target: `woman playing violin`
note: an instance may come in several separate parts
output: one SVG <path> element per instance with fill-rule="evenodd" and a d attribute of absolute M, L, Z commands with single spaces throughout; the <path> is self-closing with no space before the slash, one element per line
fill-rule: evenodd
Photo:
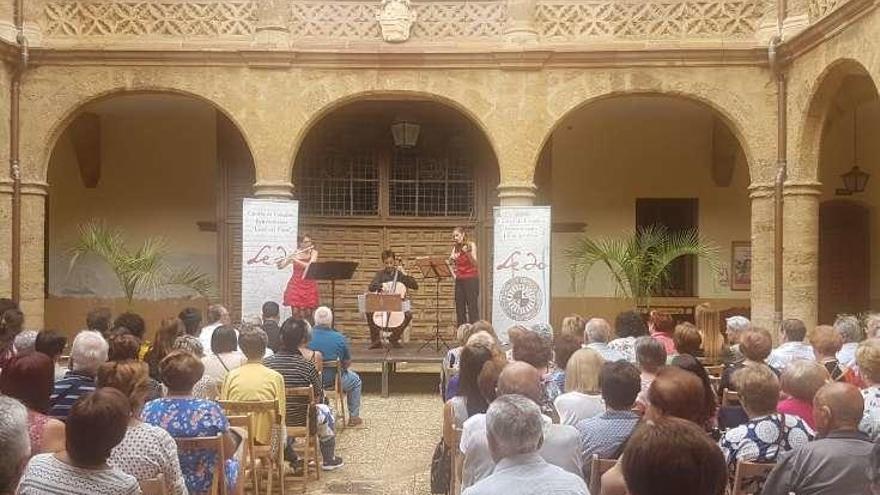
<path fill-rule="evenodd" d="M 479 273 L 476 254 L 476 244 L 467 237 L 464 228 L 456 227 L 453 231 L 453 238 L 454 244 L 449 262 L 452 266 L 455 279 L 454 295 L 456 308 L 457 325 L 459 326 L 465 323 L 474 323 L 480 319 L 479 306 Z"/>
<path fill-rule="evenodd" d="M 283 304 L 290 307 L 294 318 L 310 320 L 313 313 L 319 304 L 318 284 L 315 280 L 305 278 L 308 272 L 309 265 L 318 260 L 318 251 L 309 235 L 304 234 L 298 237 L 299 249 L 277 263 L 278 268 L 282 269 L 289 265 L 293 264 L 293 273 L 284 292 Z"/>

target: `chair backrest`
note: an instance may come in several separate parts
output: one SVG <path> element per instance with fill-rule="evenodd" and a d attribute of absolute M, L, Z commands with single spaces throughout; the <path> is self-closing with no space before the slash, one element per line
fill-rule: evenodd
<path fill-rule="evenodd" d="M 601 490 L 601 478 L 603 474 L 614 466 L 618 461 L 614 459 L 600 459 L 597 454 L 592 454 L 590 470 L 589 491 L 592 494 L 599 494 Z"/>
<path fill-rule="evenodd" d="M 226 415 L 248 415 L 266 413 L 275 413 L 277 409 L 278 400 L 242 401 L 222 400 L 218 402 Z"/>
<path fill-rule="evenodd" d="M 143 495 L 167 495 L 164 475 L 160 473 L 156 478 L 145 479 L 139 480 L 139 485 Z"/>
<path fill-rule="evenodd" d="M 223 433 L 216 436 L 212 437 L 187 437 L 175 438 L 179 453 L 198 451 L 210 451 L 215 454 L 217 460 L 214 467 L 213 482 L 218 488 L 219 495 L 226 495 L 225 468 L 224 437 Z"/>
<path fill-rule="evenodd" d="M 452 441 L 452 445 L 449 446 L 452 452 L 452 467 L 451 480 L 450 484 L 452 495 L 459 495 L 461 491 L 462 479 L 462 472 L 464 455 L 461 451 L 460 446 L 461 442 L 462 430 L 453 426 Z"/>
<path fill-rule="evenodd" d="M 741 404 L 739 396 L 737 392 L 725 388 L 722 395 L 722 406 L 737 406 Z"/>
<path fill-rule="evenodd" d="M 304 425 L 298 426 L 286 426 L 287 436 L 300 437 L 308 437 L 311 426 L 311 411 L 316 405 L 315 395 L 312 385 L 304 387 L 289 387 L 285 388 L 285 394 L 287 401 L 288 407 L 292 407 L 301 406 L 306 408 L 306 421 Z M 305 399 L 305 404 L 301 403 L 304 401 L 297 399 Z"/>
<path fill-rule="evenodd" d="M 708 375 L 712 376 L 716 376 L 720 377 L 721 373 L 723 372 L 724 366 L 725 365 L 709 365 L 704 367 Z"/>
<path fill-rule="evenodd" d="M 775 463 L 758 463 L 746 461 L 738 461 L 736 467 L 732 491 L 732 495 L 744 495 L 757 494 L 761 493 L 764 483 L 771 470 L 775 467 Z"/>
<path fill-rule="evenodd" d="M 326 359 L 323 363 L 323 369 L 321 378 L 323 383 L 323 374 L 329 370 L 333 368 L 335 376 L 333 384 L 333 388 L 331 390 L 337 393 L 341 393 L 342 389 L 341 380 L 341 376 L 342 366 L 341 361 L 337 359 L 338 360 L 327 361 Z"/>

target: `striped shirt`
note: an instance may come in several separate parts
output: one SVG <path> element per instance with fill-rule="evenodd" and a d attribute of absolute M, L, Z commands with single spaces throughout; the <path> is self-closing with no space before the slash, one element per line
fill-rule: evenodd
<path fill-rule="evenodd" d="M 78 468 L 58 460 L 53 453 L 35 455 L 29 462 L 22 477 L 17 493 L 23 495 L 133 495 L 141 493 L 137 480 L 132 476 L 112 468 L 96 469 L 88 469 Z"/>
<path fill-rule="evenodd" d="M 64 421 L 67 417 L 73 405 L 80 397 L 92 392 L 96 389 L 96 385 L 94 377 L 72 370 L 67 372 L 63 378 L 55 382 L 53 391 L 50 397 L 50 406 L 49 415 L 57 419 Z"/>
<path fill-rule="evenodd" d="M 319 375 L 313 363 L 304 359 L 299 352 L 292 352 L 282 349 L 276 354 L 264 360 L 264 365 L 277 372 L 283 377 L 286 388 L 312 386 L 315 393 L 316 403 L 323 403 L 323 391 Z M 288 426 L 303 426 L 306 421 L 306 412 L 305 401 L 301 398 L 291 398 L 286 404 L 286 422 Z"/>

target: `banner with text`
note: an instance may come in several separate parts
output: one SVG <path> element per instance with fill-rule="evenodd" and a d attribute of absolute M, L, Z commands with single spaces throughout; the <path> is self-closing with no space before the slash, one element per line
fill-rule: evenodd
<path fill-rule="evenodd" d="M 493 300 L 492 323 L 502 341 L 508 342 L 507 329 L 514 325 L 529 325 L 537 323 L 549 323 L 550 277 L 551 210 L 549 206 L 500 206 L 494 208 L 494 235 Z"/>
<path fill-rule="evenodd" d="M 297 249 L 298 215 L 298 201 L 244 198 L 243 203 L 242 242 L 242 268 L 241 313 L 243 317 L 261 315 L 262 304 L 267 301 L 274 301 L 282 306 L 284 293 L 292 273 L 292 264 L 279 270 L 278 263 Z"/>

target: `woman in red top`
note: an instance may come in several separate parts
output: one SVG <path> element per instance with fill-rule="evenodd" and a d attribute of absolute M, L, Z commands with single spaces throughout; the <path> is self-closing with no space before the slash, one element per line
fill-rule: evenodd
<path fill-rule="evenodd" d="M 479 308 L 479 273 L 476 254 L 476 244 L 468 239 L 462 227 L 456 227 L 453 232 L 454 246 L 450 258 L 455 278 L 455 297 L 457 325 L 461 325 L 465 323 L 474 323 L 480 319 Z"/>
<path fill-rule="evenodd" d="M 313 312 L 317 308 L 319 300 L 318 286 L 315 280 L 305 278 L 308 272 L 309 265 L 318 260 L 318 252 L 309 235 L 303 234 L 299 239 L 299 250 L 278 263 L 278 268 L 282 269 L 291 264 L 293 265 L 293 273 L 284 292 L 283 305 L 291 307 L 293 318 L 310 320 Z"/>

